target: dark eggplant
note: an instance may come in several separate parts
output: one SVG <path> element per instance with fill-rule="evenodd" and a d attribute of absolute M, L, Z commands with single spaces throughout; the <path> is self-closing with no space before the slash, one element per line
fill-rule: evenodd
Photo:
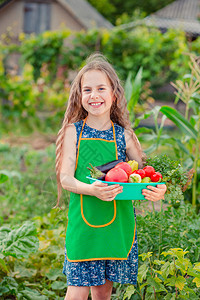
<path fill-rule="evenodd" d="M 123 160 L 121 159 L 117 159 L 119 160 L 115 160 L 105 164 L 99 166 L 95 166 L 98 170 L 104 173 L 106 173 L 111 169 L 115 167 L 118 163 L 123 162 Z"/>
<path fill-rule="evenodd" d="M 102 176 L 97 178 L 99 180 L 105 181 L 105 178 L 106 174 Z"/>
<path fill-rule="evenodd" d="M 91 165 L 93 164 L 90 164 L 91 168 L 87 167 L 88 170 L 90 170 L 90 174 L 92 178 L 98 179 L 100 180 L 104 180 L 106 175 L 105 173 L 101 171 L 97 168 L 93 166 Z"/>

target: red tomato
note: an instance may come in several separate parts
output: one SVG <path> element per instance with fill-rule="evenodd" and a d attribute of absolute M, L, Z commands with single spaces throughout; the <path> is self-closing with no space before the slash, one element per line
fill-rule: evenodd
<path fill-rule="evenodd" d="M 128 182 L 128 176 L 126 172 L 122 169 L 121 168 L 117 168 L 115 167 L 108 171 L 105 177 L 105 181 L 118 182 Z"/>
<path fill-rule="evenodd" d="M 155 169 L 151 166 L 147 166 L 142 169 L 145 171 L 146 177 L 150 177 L 155 173 Z"/>
<path fill-rule="evenodd" d="M 139 174 L 141 177 L 142 180 L 146 175 L 145 176 L 145 171 L 142 169 L 137 169 L 139 170 L 135 170 L 133 173 Z"/>
<path fill-rule="evenodd" d="M 132 167 L 126 162 L 121 162 L 119 163 L 114 167 L 116 168 L 120 168 L 124 170 L 127 174 L 129 177 L 132 172 Z"/>
<path fill-rule="evenodd" d="M 162 177 L 162 174 L 158 172 L 155 172 L 151 177 L 151 181 L 153 182 L 157 182 L 161 181 Z"/>

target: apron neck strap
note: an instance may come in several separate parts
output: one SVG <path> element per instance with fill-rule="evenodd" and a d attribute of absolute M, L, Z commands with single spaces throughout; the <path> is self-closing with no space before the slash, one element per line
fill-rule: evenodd
<path fill-rule="evenodd" d="M 87 117 L 86 117 L 83 122 L 82 128 L 81 131 L 79 138 L 78 145 L 78 151 L 77 155 L 79 155 L 80 144 L 81 140 L 84 127 L 86 123 Z M 113 132 L 113 139 L 115 144 L 116 154 L 117 160 L 118 158 L 117 146 L 116 139 L 115 130 L 114 125 L 112 121 L 111 119 L 111 121 Z M 76 162 L 75 169 L 76 171 L 78 161 L 76 158 Z"/>
<path fill-rule="evenodd" d="M 79 138 L 79 141 L 81 139 L 83 130 L 86 123 L 87 117 L 86 117 L 83 122 L 82 128 L 81 131 Z M 111 119 L 111 123 L 113 131 L 113 138 L 115 141 L 115 130 L 114 125 Z"/>

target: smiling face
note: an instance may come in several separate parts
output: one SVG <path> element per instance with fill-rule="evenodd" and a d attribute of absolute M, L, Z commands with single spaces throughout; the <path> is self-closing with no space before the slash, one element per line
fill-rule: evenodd
<path fill-rule="evenodd" d="M 87 112 L 88 112 L 88 116 L 103 116 L 107 118 L 110 118 L 110 111 L 113 101 L 113 93 L 111 85 L 109 80 L 106 74 L 105 73 L 98 70 L 90 70 L 85 73 L 82 78 L 81 87 L 82 101 L 82 105 Z"/>

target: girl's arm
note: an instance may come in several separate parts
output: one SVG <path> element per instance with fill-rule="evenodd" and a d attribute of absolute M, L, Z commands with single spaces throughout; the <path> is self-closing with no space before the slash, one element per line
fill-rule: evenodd
<path fill-rule="evenodd" d="M 74 193 L 95 196 L 101 199 L 101 200 L 110 201 L 114 199 L 118 193 L 122 191 L 121 187 L 118 185 L 107 186 L 107 184 L 102 182 L 95 182 L 92 184 L 87 184 L 78 180 L 74 177 L 76 160 L 76 129 L 74 124 L 69 124 L 66 129 L 63 143 L 63 147 L 62 160 L 60 172 L 60 179 L 62 187 L 67 190 Z"/>
<path fill-rule="evenodd" d="M 129 160 L 134 160 L 138 161 L 138 168 L 143 168 L 142 157 L 142 151 L 141 146 L 135 134 L 130 132 L 129 130 L 125 130 L 126 149 L 126 153 L 127 155 Z M 166 185 L 164 184 L 160 184 L 156 186 L 158 187 L 148 186 L 146 187 L 149 189 L 144 189 L 142 192 L 146 199 L 152 201 L 157 201 L 163 199 L 164 199 L 164 195 L 167 189 Z"/>

